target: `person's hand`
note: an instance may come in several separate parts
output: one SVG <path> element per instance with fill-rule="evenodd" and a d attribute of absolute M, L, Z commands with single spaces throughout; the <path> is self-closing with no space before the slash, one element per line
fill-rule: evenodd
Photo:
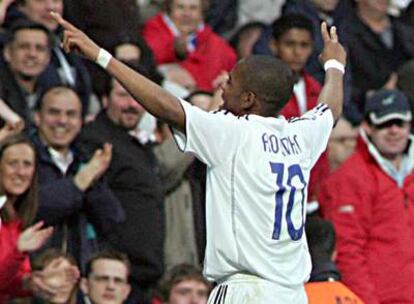
<path fill-rule="evenodd" d="M 328 33 L 328 30 L 326 22 L 322 22 L 321 26 L 321 30 L 322 36 L 324 43 L 324 47 L 322 52 L 320 55 L 319 59 L 323 67 L 325 62 L 331 59 L 335 59 L 344 65 L 346 64 L 346 53 L 342 45 L 339 43 L 336 28 L 335 26 L 332 26 Z"/>
<path fill-rule="evenodd" d="M 12 135 L 20 133 L 24 128 L 24 121 L 22 120 L 20 120 L 14 123 L 10 122 L 7 122 L 4 127 L 0 129 L 0 141 L 1 141 L 7 137 Z"/>
<path fill-rule="evenodd" d="M 94 154 L 90 161 L 75 175 L 74 181 L 78 188 L 82 191 L 84 191 L 90 187 L 94 181 L 98 180 L 101 176 L 105 173 L 109 166 L 112 158 L 112 145 L 108 143 L 105 143 L 102 149 L 97 149 Z"/>
<path fill-rule="evenodd" d="M 44 283 L 43 278 L 42 272 L 40 271 L 33 271 L 23 279 L 24 288 L 27 290 L 32 291 L 30 292 L 40 298 L 42 298 L 46 300 L 50 300 L 51 299 L 57 294 L 57 290 L 55 287 L 51 287 Z"/>
<path fill-rule="evenodd" d="M 97 44 L 93 41 L 84 33 L 73 25 L 67 21 L 63 19 L 61 15 L 55 12 L 51 12 L 51 15 L 56 21 L 64 30 L 64 34 L 62 46 L 66 53 L 74 52 L 90 60 L 95 62 L 98 56 L 100 48 Z"/>
<path fill-rule="evenodd" d="M 196 83 L 193 77 L 188 71 L 177 64 L 172 64 L 167 66 L 164 70 L 164 76 L 170 81 L 182 86 L 183 87 L 190 91 L 194 91 L 196 88 Z"/>
<path fill-rule="evenodd" d="M 31 292 L 42 299 L 51 300 L 63 294 L 67 294 L 72 291 L 80 276 L 79 269 L 75 266 L 71 265 L 67 265 L 65 258 L 61 257 L 50 262 L 42 271 L 33 271 L 29 279 L 28 287 Z"/>
<path fill-rule="evenodd" d="M 16 0 L 0 0 L 0 24 L 1 26 L 4 22 L 6 14 L 8 7 Z"/>
<path fill-rule="evenodd" d="M 67 265 L 66 259 L 64 257 L 60 257 L 55 259 L 48 264 L 41 272 L 43 278 L 43 282 L 48 286 L 59 290 L 63 289 L 64 290 L 71 289 L 78 280 L 80 276 L 79 270 L 76 266 L 72 265 Z"/>
<path fill-rule="evenodd" d="M 184 60 L 187 56 L 188 53 L 187 48 L 187 37 L 182 35 L 177 37 L 174 40 L 174 47 L 176 54 L 177 58 L 180 60 Z"/>
<path fill-rule="evenodd" d="M 42 229 L 44 223 L 41 221 L 34 225 L 29 227 L 22 232 L 18 238 L 17 247 L 20 252 L 32 252 L 37 250 L 43 246 L 48 239 L 49 239 L 53 232 L 53 227 L 44 228 Z"/>
<path fill-rule="evenodd" d="M 228 80 L 229 78 L 229 73 L 226 71 L 221 71 L 221 72 L 212 82 L 212 88 L 213 86 L 214 90 L 217 90 L 223 87 Z"/>

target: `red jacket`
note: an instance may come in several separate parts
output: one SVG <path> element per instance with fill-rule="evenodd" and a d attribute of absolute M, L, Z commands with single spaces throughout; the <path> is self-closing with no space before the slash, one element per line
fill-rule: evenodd
<path fill-rule="evenodd" d="M 367 144 L 360 139 L 355 153 L 327 178 L 320 191 L 319 200 L 324 217 L 332 221 L 337 233 L 338 266 L 343 276 L 343 282 L 362 298 L 365 303 L 376 304 L 414 303 L 414 174 L 413 170 L 405 179 L 401 189 L 397 184 L 378 164 L 367 148 Z"/>
<path fill-rule="evenodd" d="M 0 303 L 7 303 L 7 299 L 12 296 L 26 296 L 29 294 L 22 289 L 23 277 L 31 272 L 30 262 L 28 255 L 19 252 L 17 248 L 17 241 L 21 231 L 21 222 L 19 221 L 13 221 L 6 223 L 2 222 L 2 225 L 0 229 Z"/>
<path fill-rule="evenodd" d="M 316 199 L 317 194 L 319 191 L 321 181 L 330 173 L 330 168 L 325 151 L 319 159 L 315 165 L 311 172 L 308 190 L 309 196 L 308 194 L 309 201 Z M 313 108 L 317 105 L 319 96 L 321 89 L 320 84 L 308 73 L 304 72 L 303 75 L 305 86 L 306 99 L 307 99 L 306 109 L 309 110 Z M 297 117 L 301 116 L 296 96 L 293 93 L 292 96 L 288 102 L 279 114 L 283 116 L 288 119 L 293 117 Z"/>
<path fill-rule="evenodd" d="M 313 108 L 317 105 L 319 95 L 321 90 L 321 86 L 317 80 L 313 78 L 310 74 L 304 72 L 303 75 L 305 86 L 306 99 L 307 99 L 306 109 L 309 110 Z M 294 93 L 288 102 L 280 112 L 279 114 L 287 118 L 296 117 L 302 116 L 301 115 L 299 108 L 297 99 Z"/>
<path fill-rule="evenodd" d="M 185 60 L 179 61 L 176 56 L 174 48 L 174 36 L 162 17 L 161 13 L 147 21 L 143 29 L 142 35 L 152 50 L 154 54 L 157 64 L 178 63 L 192 75 L 196 82 L 199 89 L 208 90 L 213 90 L 212 81 L 223 71 L 230 71 L 238 59 L 235 52 L 226 41 L 213 32 L 209 26 L 205 25 L 203 30 L 197 33 L 195 50 L 189 54 Z"/>

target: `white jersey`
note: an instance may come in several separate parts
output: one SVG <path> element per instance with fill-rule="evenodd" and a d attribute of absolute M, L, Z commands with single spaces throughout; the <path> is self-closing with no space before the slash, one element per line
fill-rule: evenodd
<path fill-rule="evenodd" d="M 310 171 L 321 154 L 325 150 L 330 133 L 333 127 L 333 116 L 327 105 L 321 104 L 298 118 L 287 120 L 283 118 L 267 118 L 255 115 L 236 116 L 224 110 L 213 113 L 205 112 L 181 100 L 186 116 L 186 136 L 179 132 L 175 132 L 176 141 L 182 150 L 192 153 L 207 165 L 206 205 L 207 243 L 204 265 L 204 274 L 210 280 L 219 282 L 234 274 L 241 273 L 251 274 L 273 282 L 280 287 L 290 289 L 302 288 L 303 283 L 307 281 L 311 268 L 311 262 L 304 231 L 308 184 Z"/>

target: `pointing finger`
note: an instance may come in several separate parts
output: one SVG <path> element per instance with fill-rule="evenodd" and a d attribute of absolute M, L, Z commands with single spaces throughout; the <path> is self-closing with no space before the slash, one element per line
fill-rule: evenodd
<path fill-rule="evenodd" d="M 61 25 L 64 29 L 69 30 L 76 30 L 76 27 L 74 26 L 70 23 L 64 19 L 62 17 L 59 13 L 54 12 L 50 12 L 51 16 L 54 18 L 57 23 Z"/>

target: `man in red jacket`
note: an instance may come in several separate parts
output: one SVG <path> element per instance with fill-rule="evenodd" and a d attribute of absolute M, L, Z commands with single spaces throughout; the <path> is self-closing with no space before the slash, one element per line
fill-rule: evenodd
<path fill-rule="evenodd" d="M 230 71 L 236 62 L 237 58 L 235 51 L 231 48 L 229 44 L 212 31 L 210 27 L 203 23 L 203 13 L 202 0 L 168 0 L 166 3 L 166 11 L 158 14 L 153 18 L 147 21 L 144 27 L 142 35 L 152 50 L 154 54 L 157 64 L 161 67 L 161 71 L 167 79 L 177 83 L 185 87 L 190 90 L 199 89 L 211 91 L 213 88 L 213 80 L 217 78 L 222 71 Z"/>
<path fill-rule="evenodd" d="M 330 176 L 322 186 L 319 198 L 323 215 L 334 223 L 338 238 L 337 247 L 338 252 L 337 263 L 342 274 L 344 283 L 360 296 L 363 301 L 371 304 L 414 303 L 414 288 L 412 279 L 414 274 L 414 147 L 410 133 L 412 116 L 407 98 L 398 90 L 380 90 L 369 99 L 366 106 L 365 118 L 362 124 L 361 135 L 355 152 L 344 164 Z"/>

